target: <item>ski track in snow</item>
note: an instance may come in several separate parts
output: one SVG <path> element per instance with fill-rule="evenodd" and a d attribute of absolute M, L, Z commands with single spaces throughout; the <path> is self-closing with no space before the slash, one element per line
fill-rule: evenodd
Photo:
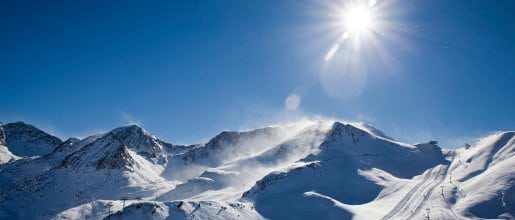
<path fill-rule="evenodd" d="M 428 170 L 424 176 L 423 180 L 412 188 L 399 202 L 395 207 L 382 218 L 382 220 L 395 219 L 409 219 L 420 211 L 424 204 L 426 202 L 434 188 L 442 183 L 446 176 L 450 165 L 440 165 Z"/>
<path fill-rule="evenodd" d="M 337 122 L 301 122 L 283 127 L 258 129 L 242 132 L 222 132 L 207 143 L 195 145 L 174 145 L 163 142 L 137 126 L 126 126 L 80 140 L 72 138 L 56 146 L 52 153 L 28 157 L 18 157 L 9 151 L 3 130 L 0 126 L 0 219 L 87 219 L 163 219 L 337 219 L 371 219 L 394 220 L 427 219 L 514 219 L 510 197 L 513 191 L 512 172 L 515 141 L 515 132 L 499 132 L 483 139 L 475 145 L 467 145 L 463 148 L 442 150 L 437 144 L 426 143 L 410 145 L 386 139 L 379 130 L 379 137 L 373 132 Z M 359 192 L 348 192 L 345 187 L 354 187 L 365 192 L 376 189 L 375 185 L 384 186 L 375 198 L 367 194 L 359 199 L 371 202 L 357 205 L 345 204 L 329 196 L 341 192 L 329 184 L 339 184 L 344 177 L 364 186 L 344 185 L 343 196 L 360 196 Z M 25 146 L 24 142 L 44 143 L 50 136 L 26 124 L 18 123 L 17 133 L 9 134 L 19 139 L 18 145 Z M 302 170 L 312 164 L 327 178 L 322 181 L 312 180 L 313 174 Z M 395 172 L 407 168 L 411 177 L 398 177 Z M 477 207 L 483 202 L 488 205 L 496 201 L 497 209 Z M 341 167 L 360 168 L 365 163 L 371 170 L 349 169 L 339 172 Z M 318 197 L 323 199 L 307 201 L 305 197 Z M 286 205 L 288 210 L 276 208 Z M 122 195 L 131 198 L 119 200 Z M 410 167 L 411 163 L 417 164 L 421 166 Z M 302 191 L 303 197 L 295 196 Z M 33 131 L 40 135 L 34 138 Z M 31 135 L 18 136 L 27 132 Z M 185 173 L 174 176 L 179 171 Z"/>
<path fill-rule="evenodd" d="M 424 176 L 423 180 L 412 188 L 399 202 L 393 209 L 382 218 L 382 220 L 385 220 L 392 219 L 392 217 L 398 214 L 401 209 L 405 210 L 402 208 L 407 206 L 407 202 L 411 199 L 417 190 L 428 180 L 430 175 L 432 171 L 432 169 L 427 171 L 426 170 L 426 174 Z"/>

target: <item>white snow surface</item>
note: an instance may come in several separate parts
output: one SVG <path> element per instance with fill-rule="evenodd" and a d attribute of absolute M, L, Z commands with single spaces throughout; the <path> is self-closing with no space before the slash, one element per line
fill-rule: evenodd
<path fill-rule="evenodd" d="M 175 145 L 164 142 L 137 126 L 126 126 L 79 140 L 74 138 L 50 146 L 54 139 L 29 125 L 17 123 L 17 128 L 0 134 L 0 219 L 308 219 L 515 219 L 515 132 L 499 132 L 482 139 L 476 144 L 457 149 L 442 149 L 434 144 L 408 144 L 397 142 L 373 126 L 363 123 L 349 123 L 321 120 L 304 120 L 296 123 L 239 132 L 224 131 L 206 143 L 186 146 Z M 10 150 L 21 147 L 25 155 L 18 155 Z M 9 136 L 16 146 L 9 146 Z"/>
<path fill-rule="evenodd" d="M 8 146 L 2 145 L 0 145 L 0 164 L 2 164 L 6 163 L 20 159 L 21 158 L 11 153 L 7 147 Z"/>
<path fill-rule="evenodd" d="M 26 157 L 39 156 L 47 154 L 52 152 L 56 147 L 62 143 L 60 139 L 45 132 L 31 125 L 26 124 L 22 122 L 15 122 L 0 126 L 0 138 L 4 144 L 3 145 L 7 147 L 12 154 L 21 157 Z"/>

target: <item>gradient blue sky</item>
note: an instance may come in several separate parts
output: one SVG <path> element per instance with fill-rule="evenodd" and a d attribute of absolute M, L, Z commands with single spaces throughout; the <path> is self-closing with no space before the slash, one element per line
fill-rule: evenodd
<path fill-rule="evenodd" d="M 378 6 L 388 26 L 373 42 L 361 41 L 365 48 L 359 56 L 360 68 L 350 80 L 343 59 L 349 54 L 356 56 L 346 44 L 330 62 L 323 62 L 324 55 L 336 41 L 332 8 L 338 1 L 281 0 L 237 1 L 233 0 L 143 1 L 22 1 L 0 2 L 0 74 L 1 90 L 0 119 L 4 122 L 23 120 L 62 136 L 83 136 L 129 123 L 138 123 L 152 133 L 171 143 L 190 143 L 204 140 L 224 129 L 234 130 L 290 120 L 306 115 L 312 115 L 369 122 L 400 141 L 414 142 L 437 138 L 450 147 L 495 130 L 515 129 L 515 1 L 459 0 L 378 1 Z M 302 100 L 298 111 L 285 111 L 284 101 L 290 94 L 298 94 Z M 327 74 L 336 74 L 335 78 L 327 78 Z M 381 46 L 374 51 L 372 43 Z"/>

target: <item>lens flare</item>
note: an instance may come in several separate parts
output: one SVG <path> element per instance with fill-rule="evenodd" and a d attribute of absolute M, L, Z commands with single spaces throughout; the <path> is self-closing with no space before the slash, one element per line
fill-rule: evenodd
<path fill-rule="evenodd" d="M 285 101 L 285 106 L 286 110 L 290 111 L 294 111 L 298 109 L 300 105 L 301 101 L 301 99 L 299 95 L 295 94 L 292 94 L 288 96 Z"/>

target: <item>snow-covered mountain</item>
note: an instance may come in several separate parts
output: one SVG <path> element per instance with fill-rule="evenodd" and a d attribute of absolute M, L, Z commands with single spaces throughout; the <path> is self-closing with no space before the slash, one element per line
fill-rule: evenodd
<path fill-rule="evenodd" d="M 0 165 L 5 163 L 19 159 L 19 157 L 13 154 L 7 147 L 6 138 L 5 133 L 2 126 L 0 126 Z"/>
<path fill-rule="evenodd" d="M 56 147 L 62 143 L 60 139 L 36 128 L 34 126 L 26 124 L 22 122 L 15 122 L 4 125 L 0 124 L 0 164 L 19 159 L 23 157 L 41 156 L 52 152 Z"/>
<path fill-rule="evenodd" d="M 297 123 L 239 132 L 224 131 L 206 143 L 183 146 L 166 143 L 134 125 L 117 128 L 105 133 L 93 135 L 82 140 L 71 138 L 63 142 L 29 125 L 18 123 L 4 125 L 0 134 L 0 214 L 0 219 L 101 219 L 105 218 L 142 219 L 422 219 L 453 219 L 498 218 L 513 219 L 515 215 L 515 132 L 500 132 L 484 138 L 476 144 L 457 149 L 442 149 L 433 142 L 413 145 L 397 142 L 373 126 L 362 123 L 347 123 L 328 121 L 303 120 Z"/>

